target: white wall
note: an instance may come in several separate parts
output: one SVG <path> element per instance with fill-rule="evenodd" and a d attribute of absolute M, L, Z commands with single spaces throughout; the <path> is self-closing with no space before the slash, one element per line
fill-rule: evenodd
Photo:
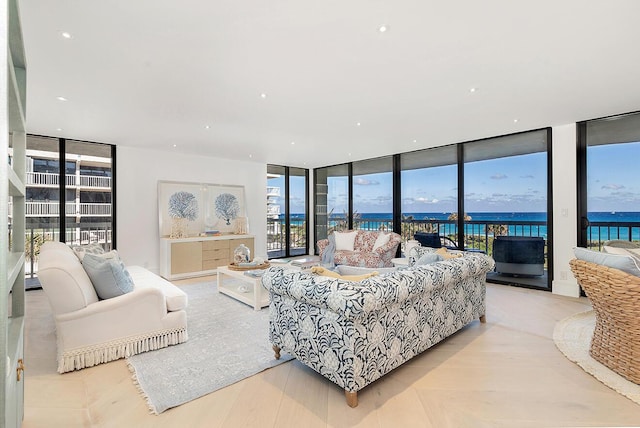
<path fill-rule="evenodd" d="M 219 184 L 241 185 L 245 187 L 246 204 L 250 234 L 255 236 L 255 256 L 266 257 L 266 164 L 200 156 L 194 156 L 165 151 L 141 149 L 123 146 L 117 146 L 117 249 L 126 264 L 143 266 L 156 273 L 159 273 L 159 228 L 157 190 L 157 183 L 161 180 Z"/>
<path fill-rule="evenodd" d="M 570 270 L 569 261 L 573 258 L 573 249 L 577 244 L 577 211 L 576 128 L 575 124 L 552 127 L 553 201 L 554 210 L 553 217 L 554 279 L 552 286 L 553 293 L 558 294 L 577 297 L 579 293 L 579 287 Z"/>

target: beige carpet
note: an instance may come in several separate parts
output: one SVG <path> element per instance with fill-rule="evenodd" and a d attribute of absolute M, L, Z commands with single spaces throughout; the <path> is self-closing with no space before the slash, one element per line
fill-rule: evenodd
<path fill-rule="evenodd" d="M 592 358 L 589 354 L 589 348 L 595 325 L 595 312 L 591 310 L 589 311 L 580 313 L 573 315 L 558 322 L 555 327 L 553 336 L 555 344 L 562 353 L 570 360 L 576 363 L 587 372 L 606 385 L 640 405 L 640 386 L 625 379 L 597 361 Z"/>

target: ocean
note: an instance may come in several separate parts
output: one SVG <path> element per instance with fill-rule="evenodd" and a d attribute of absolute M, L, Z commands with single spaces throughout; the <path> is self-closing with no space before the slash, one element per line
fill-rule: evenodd
<path fill-rule="evenodd" d="M 485 234 L 486 223 L 495 224 L 503 224 L 507 226 L 510 235 L 547 237 L 547 229 L 546 225 L 547 217 L 546 213 L 542 212 L 471 212 L 467 214 L 472 219 L 465 227 L 465 234 Z M 619 239 L 628 240 L 631 235 L 631 240 L 640 240 L 640 212 L 589 212 L 588 217 L 590 224 L 588 235 L 590 240 L 601 241 L 612 239 Z M 359 228 L 374 230 L 382 228 L 390 228 L 392 220 L 392 213 L 361 213 L 358 220 Z M 403 213 L 404 218 L 411 216 L 415 221 L 430 220 L 447 220 L 451 213 Z M 440 224 L 440 233 L 446 235 L 455 234 L 455 224 Z M 333 214 L 330 219 L 330 227 L 345 217 L 345 216 Z M 293 224 L 304 221 L 304 214 L 292 214 Z M 281 220 L 285 216 L 281 215 Z"/>

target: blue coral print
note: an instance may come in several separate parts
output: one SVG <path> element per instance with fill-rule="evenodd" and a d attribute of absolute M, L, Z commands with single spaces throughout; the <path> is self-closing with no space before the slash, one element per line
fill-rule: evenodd
<path fill-rule="evenodd" d="M 198 215 L 198 202 L 196 197 L 191 193 L 184 191 L 178 191 L 171 196 L 168 203 L 168 211 L 171 218 L 183 218 L 192 221 L 196 219 Z"/>

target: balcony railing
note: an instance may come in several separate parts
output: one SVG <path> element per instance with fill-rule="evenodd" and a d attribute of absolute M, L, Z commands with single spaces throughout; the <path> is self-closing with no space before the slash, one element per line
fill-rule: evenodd
<path fill-rule="evenodd" d="M 65 175 L 65 183 L 66 187 L 73 188 L 78 187 L 91 189 L 110 190 L 111 188 L 111 177 L 84 175 Z M 26 172 L 26 186 L 45 187 L 59 187 L 59 173 Z"/>
<path fill-rule="evenodd" d="M 280 196 L 280 187 L 267 186 L 267 196 Z"/>
<path fill-rule="evenodd" d="M 84 245 L 92 243 L 102 243 L 105 250 L 111 250 L 112 235 L 112 231 L 109 223 L 80 223 L 73 227 L 67 228 L 65 232 L 65 239 L 67 244 L 72 245 Z M 26 259 L 25 272 L 26 277 L 33 278 L 37 273 L 37 261 L 41 245 L 45 242 L 50 241 L 60 241 L 60 229 L 56 226 L 50 227 L 31 227 L 26 229 L 25 234 L 25 255 Z"/>
<path fill-rule="evenodd" d="M 79 203 L 80 212 L 79 210 L 80 215 L 85 216 L 98 216 L 96 217 L 105 216 L 111 216 L 111 203 Z"/>
<path fill-rule="evenodd" d="M 543 221 L 490 221 L 470 220 L 464 222 L 465 249 L 472 249 L 484 251 L 491 255 L 493 238 L 500 235 L 542 237 L 547 241 L 547 223 Z M 589 248 L 600 250 L 606 241 L 616 239 L 640 242 L 640 222 L 591 222 L 587 232 Z M 418 231 L 435 232 L 456 242 L 458 238 L 458 229 L 456 220 L 417 220 L 413 219 L 402 221 L 402 240 L 412 239 L 413 235 Z M 392 219 L 354 219 L 354 228 L 364 230 L 378 230 L 391 231 L 393 227 Z M 329 223 L 327 231 L 346 229 L 347 220 L 343 217 L 332 217 Z"/>
<path fill-rule="evenodd" d="M 267 218 L 267 250 L 269 258 L 284 256 L 286 249 L 285 220 L 276 218 Z M 289 244 L 290 255 L 295 255 L 306 254 L 307 241 L 306 230 L 306 223 L 304 219 L 291 219 L 290 225 Z"/>
<path fill-rule="evenodd" d="M 110 217 L 112 212 L 110 203 L 79 203 L 77 207 L 75 202 L 67 202 L 65 205 L 65 214 L 68 216 L 77 216 L 75 215 L 98 217 Z M 59 202 L 55 201 L 51 202 L 41 202 L 27 201 L 25 204 L 27 217 L 54 217 L 59 216 Z"/>
<path fill-rule="evenodd" d="M 617 240 L 640 241 L 640 222 L 590 222 L 587 232 L 588 246 L 591 248 L 600 250 L 606 241 L 611 240 Z"/>

